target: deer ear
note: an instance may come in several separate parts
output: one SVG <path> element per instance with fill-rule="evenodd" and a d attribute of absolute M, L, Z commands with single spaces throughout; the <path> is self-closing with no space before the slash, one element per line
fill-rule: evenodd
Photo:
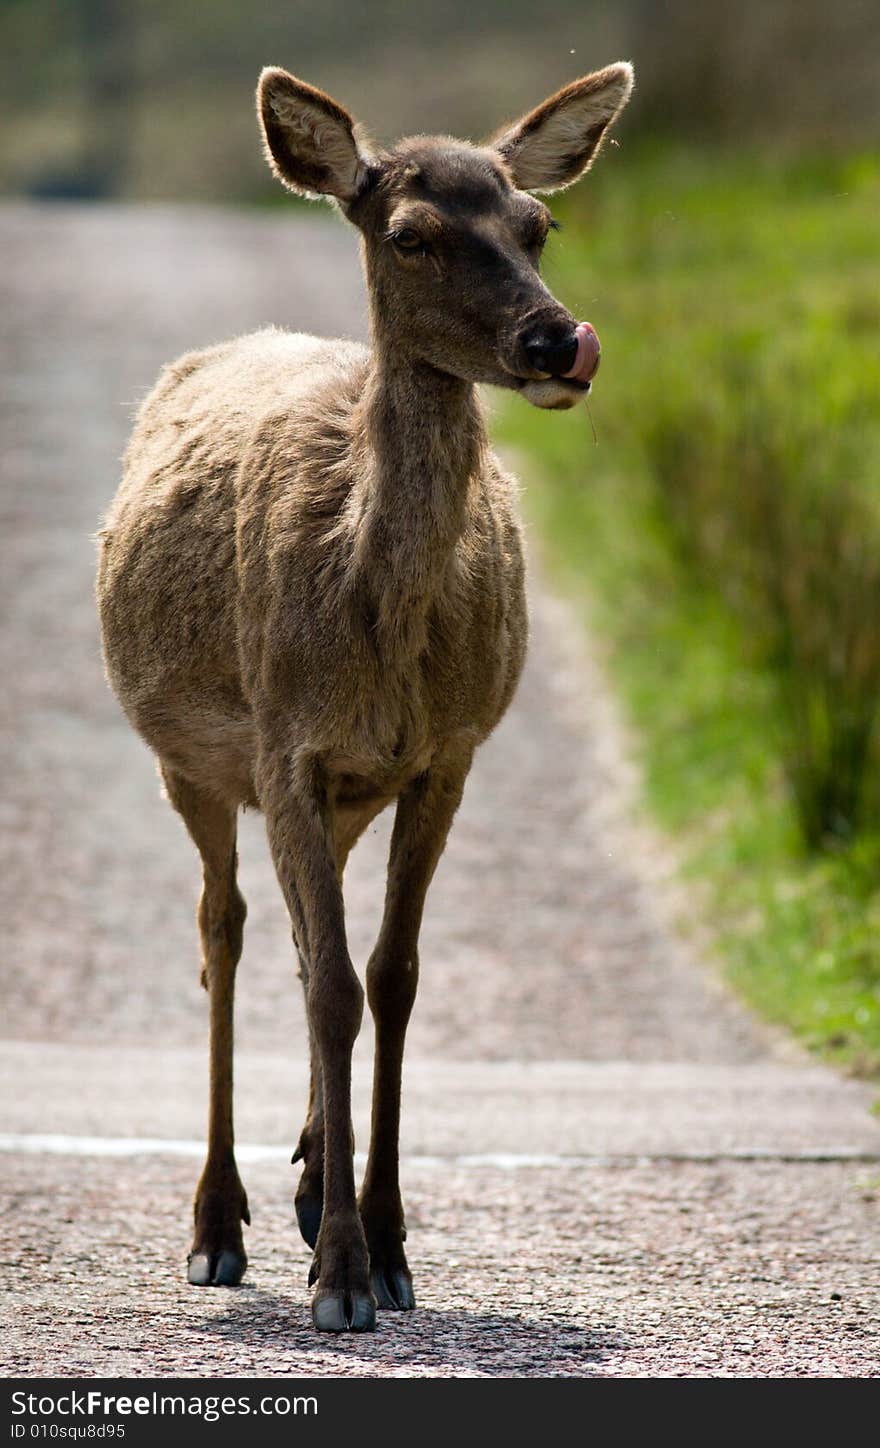
<path fill-rule="evenodd" d="M 367 159 L 359 149 L 355 135 L 355 124 L 350 114 L 325 93 L 301 81 L 280 68 L 269 67 L 262 70 L 257 91 L 257 108 L 268 164 L 281 182 L 299 194 L 317 194 L 333 196 L 344 203 L 351 202 L 367 175 Z"/>
<path fill-rule="evenodd" d="M 633 85 L 633 70 L 628 62 L 619 62 L 575 81 L 563 88 L 501 134 L 492 144 L 506 162 L 519 189 L 550 192 L 567 187 L 586 171 L 597 153 L 606 130 L 629 99 Z"/>

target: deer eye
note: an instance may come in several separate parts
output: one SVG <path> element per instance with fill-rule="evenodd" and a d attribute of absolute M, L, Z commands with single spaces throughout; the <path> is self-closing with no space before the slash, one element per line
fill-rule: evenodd
<path fill-rule="evenodd" d="M 547 219 L 545 227 L 541 231 L 536 241 L 536 245 L 542 249 L 548 240 L 551 232 L 554 231 L 559 232 L 562 228 L 560 223 L 551 217 Z"/>
<path fill-rule="evenodd" d="M 391 233 L 390 239 L 401 251 L 412 254 L 424 249 L 424 243 L 420 235 L 413 228 L 405 227 Z"/>

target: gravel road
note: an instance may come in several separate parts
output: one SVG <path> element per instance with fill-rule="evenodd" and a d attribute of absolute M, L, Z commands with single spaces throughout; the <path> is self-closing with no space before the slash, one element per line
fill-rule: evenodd
<path fill-rule="evenodd" d="M 247 1285 L 228 1294 L 187 1289 L 181 1277 L 204 1096 L 205 999 L 196 982 L 196 854 L 159 792 L 151 757 L 127 727 L 103 682 L 92 593 L 95 530 L 114 489 L 133 405 L 174 353 L 271 322 L 306 331 L 363 336 L 365 309 L 353 235 L 330 220 L 190 208 L 0 207 L 0 428 L 4 447 L 0 539 L 0 731 L 4 751 L 0 1080 L 3 1087 L 2 1264 L 5 1298 L 0 1371 L 10 1374 L 753 1375 L 875 1375 L 880 1361 L 877 1217 L 880 1132 L 867 1113 L 871 1093 L 804 1062 L 746 1014 L 675 935 L 659 846 L 630 817 L 633 775 L 603 682 L 562 606 L 533 580 L 531 660 L 514 708 L 480 755 L 428 904 L 420 995 L 408 1043 L 413 1093 L 404 1175 L 419 1313 L 382 1318 L 376 1337 L 334 1343 L 307 1328 L 306 1250 L 291 1228 L 293 1175 L 280 1154 L 301 1124 L 306 1033 L 284 911 L 257 815 L 243 819 L 240 849 L 249 914 L 239 992 L 241 1139 L 255 1147 L 245 1177 L 254 1212 Z M 345 891 L 353 958 L 364 963 L 379 917 L 389 821 L 380 821 L 352 859 Z M 362 1082 L 371 1043 L 365 1029 L 355 1080 Z"/>

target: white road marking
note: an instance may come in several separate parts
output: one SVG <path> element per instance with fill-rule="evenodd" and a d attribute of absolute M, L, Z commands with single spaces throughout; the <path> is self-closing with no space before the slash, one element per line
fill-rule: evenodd
<path fill-rule="evenodd" d="M 880 1152 L 869 1152 L 853 1147 L 829 1145 L 800 1151 L 781 1151 L 771 1148 L 723 1149 L 713 1152 L 679 1150 L 653 1153 L 589 1154 L 568 1155 L 557 1154 L 480 1153 L 447 1155 L 403 1154 L 405 1165 L 418 1168 L 441 1169 L 451 1166 L 511 1170 L 526 1168 L 597 1167 L 622 1163 L 637 1164 L 658 1161 L 702 1162 L 733 1161 L 829 1162 L 880 1163 Z M 144 1137 L 107 1137 L 20 1133 L 0 1133 L 0 1152 L 36 1155 L 63 1155 L 121 1158 L 160 1155 L 202 1159 L 206 1151 L 205 1142 L 200 1140 Z M 269 1161 L 290 1162 L 291 1148 L 278 1145 L 244 1143 L 236 1146 L 236 1158 L 242 1163 Z M 355 1162 L 360 1168 L 366 1163 L 365 1153 L 356 1153 Z"/>

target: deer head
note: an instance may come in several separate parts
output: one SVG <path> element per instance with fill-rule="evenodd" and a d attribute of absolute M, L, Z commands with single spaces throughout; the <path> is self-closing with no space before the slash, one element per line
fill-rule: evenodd
<path fill-rule="evenodd" d="M 599 360 L 599 342 L 590 324 L 577 321 L 548 290 L 540 276 L 540 257 L 553 221 L 547 206 L 533 193 L 549 193 L 568 187 L 589 169 L 608 129 L 629 98 L 633 83 L 632 66 L 621 62 L 570 83 L 481 147 L 446 137 L 417 137 L 404 140 L 388 151 L 373 152 L 348 112 L 326 94 L 277 68 L 264 69 L 256 100 L 269 164 L 282 182 L 296 193 L 331 198 L 361 232 L 375 343 L 402 366 L 423 364 L 464 381 L 490 383 L 517 390 L 537 407 L 569 408 L 587 393 Z"/>

